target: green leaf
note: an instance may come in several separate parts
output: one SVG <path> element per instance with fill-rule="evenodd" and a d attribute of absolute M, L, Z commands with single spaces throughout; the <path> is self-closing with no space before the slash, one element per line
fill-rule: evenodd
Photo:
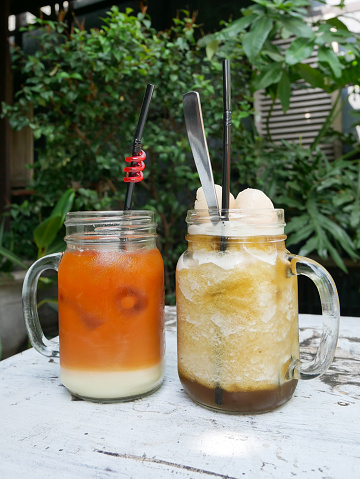
<path fill-rule="evenodd" d="M 219 46 L 220 42 L 218 40 L 214 40 L 206 44 L 206 55 L 209 60 L 211 60 L 215 54 Z"/>
<path fill-rule="evenodd" d="M 3 242 L 3 238 L 5 223 L 5 217 L 3 217 L 1 222 L 0 225 L 0 247 L 2 243 Z"/>
<path fill-rule="evenodd" d="M 290 222 L 286 225 L 285 232 L 286 234 L 290 234 L 291 232 L 296 231 L 305 227 L 309 223 L 309 219 L 308 215 L 304 214 L 302 215 L 291 218 Z"/>
<path fill-rule="evenodd" d="M 263 52 L 266 52 L 267 55 L 270 51 L 273 54 L 277 54 L 279 57 L 280 55 L 283 61 L 284 59 L 284 58 L 282 54 L 282 49 L 280 49 L 277 45 L 273 44 L 271 40 L 267 39 L 264 43 L 263 48 Z"/>
<path fill-rule="evenodd" d="M 62 224 L 64 222 L 66 214 L 70 211 L 75 197 L 75 193 L 73 189 L 71 188 L 70 188 L 63 194 L 56 204 L 50 216 L 50 217 L 59 216 L 59 214 L 62 220 Z"/>
<path fill-rule="evenodd" d="M 42 305 L 46 304 L 51 305 L 49 304 L 58 305 L 58 299 L 54 298 L 44 298 L 44 299 L 37 303 L 37 308 L 39 309 Z"/>
<path fill-rule="evenodd" d="M 354 208 L 350 215 L 350 225 L 354 228 L 358 228 L 360 225 L 360 205 L 358 202 L 354 207 Z"/>
<path fill-rule="evenodd" d="M 278 82 L 281 78 L 282 74 L 282 63 L 272 63 L 266 67 L 253 81 L 253 87 L 255 91 L 266 88 L 271 85 Z"/>
<path fill-rule="evenodd" d="M 28 268 L 27 266 L 19 257 L 9 250 L 1 246 L 0 247 L 0 255 L 4 256 L 7 259 L 16 264 L 22 268 L 26 270 Z"/>
<path fill-rule="evenodd" d="M 65 251 L 66 247 L 66 244 L 64 240 L 62 239 L 57 240 L 51 243 L 51 244 L 48 248 L 47 247 L 46 254 L 51 254 Z"/>
<path fill-rule="evenodd" d="M 263 49 L 262 52 L 263 55 L 266 55 L 270 57 L 273 61 L 278 62 L 283 62 L 285 59 L 280 53 L 271 51 L 269 50 Z"/>
<path fill-rule="evenodd" d="M 278 85 L 278 94 L 284 113 L 288 110 L 290 105 L 291 89 L 291 84 L 290 79 L 286 70 L 284 70 Z"/>
<path fill-rule="evenodd" d="M 306 202 L 306 207 L 312 222 L 314 226 L 315 233 L 315 237 L 317 242 L 316 248 L 318 253 L 321 257 L 326 258 L 328 250 L 327 251 L 326 242 L 327 238 L 326 234 L 323 229 L 319 223 L 319 218 L 321 215 L 318 210 L 316 202 L 314 198 L 309 198 Z"/>
<path fill-rule="evenodd" d="M 351 258 L 358 260 L 359 256 L 355 251 L 353 243 L 351 239 L 344 229 L 333 221 L 323 215 L 319 215 L 318 218 L 319 224 L 326 230 L 338 241 Z"/>
<path fill-rule="evenodd" d="M 302 256 L 306 256 L 315 250 L 318 250 L 319 241 L 317 236 L 313 236 L 307 240 L 304 246 L 300 248 L 299 255 Z"/>
<path fill-rule="evenodd" d="M 333 17 L 333 18 L 326 19 L 326 23 L 335 27 L 338 29 L 342 30 L 349 31 L 347 26 L 338 18 L 337 17 Z"/>
<path fill-rule="evenodd" d="M 314 47 L 314 39 L 298 38 L 293 42 L 291 43 L 290 47 L 286 51 L 285 58 L 287 65 L 294 65 L 310 57 L 313 51 Z"/>
<path fill-rule="evenodd" d="M 282 15 L 279 19 L 280 23 L 290 32 L 292 32 L 295 36 L 299 37 L 308 38 L 314 38 L 315 34 L 310 26 L 307 25 L 302 19 L 294 17 L 287 15 Z"/>
<path fill-rule="evenodd" d="M 314 231 L 313 227 L 312 225 L 308 225 L 294 233 L 289 236 L 286 243 L 289 246 L 293 244 L 298 244 L 303 241 L 307 239 Z"/>
<path fill-rule="evenodd" d="M 360 61 L 358 64 L 356 61 L 356 65 L 352 65 L 349 67 L 344 68 L 342 71 L 341 78 L 341 82 L 339 78 L 338 83 L 341 87 L 347 86 L 353 83 L 357 83 L 357 85 L 360 81 Z"/>
<path fill-rule="evenodd" d="M 288 208 L 295 208 L 300 210 L 304 209 L 304 204 L 299 201 L 293 198 L 291 198 L 288 196 L 281 196 L 278 198 L 281 203 L 286 204 Z M 284 176 L 284 172 L 282 172 L 282 177 L 286 176 L 286 180 L 287 178 L 287 174 L 286 172 Z"/>
<path fill-rule="evenodd" d="M 222 34 L 226 34 L 230 37 L 236 36 L 239 32 L 244 31 L 251 23 L 255 21 L 258 17 L 256 14 L 250 14 L 242 17 L 234 21 L 228 26 L 221 31 Z"/>
<path fill-rule="evenodd" d="M 56 78 L 61 80 L 64 79 L 69 79 L 70 77 L 70 75 L 66 72 L 63 71 L 59 73 L 56 76 Z"/>
<path fill-rule="evenodd" d="M 250 13 L 249 15 L 245 15 L 242 17 L 235 20 L 227 27 L 225 29 L 226 32 L 236 33 L 240 32 L 244 30 L 255 21 L 258 17 L 259 16 L 255 13 Z"/>
<path fill-rule="evenodd" d="M 343 270 L 346 274 L 348 271 L 341 257 L 338 252 L 332 245 L 329 241 L 327 244 L 327 246 L 329 251 L 332 258 L 339 268 Z"/>
<path fill-rule="evenodd" d="M 324 77 L 322 73 L 318 69 L 314 68 L 307 64 L 300 63 L 295 66 L 296 70 L 301 77 L 311 86 L 315 88 L 319 88 L 323 89 L 325 88 L 324 81 Z"/>
<path fill-rule="evenodd" d="M 344 205 L 348 203 L 352 203 L 354 199 L 354 196 L 352 192 L 348 191 L 341 191 L 334 195 L 333 200 L 333 204 L 336 206 L 340 206 Z M 339 183 L 339 180 L 334 179 L 331 182 L 332 178 L 323 182 L 324 183 L 330 184 L 331 187 L 333 183 L 335 185 Z M 321 186 L 322 188 L 326 188 L 327 187 L 322 184 Z"/>
<path fill-rule="evenodd" d="M 246 33 L 243 38 L 243 48 L 246 55 L 250 61 L 254 60 L 256 56 L 260 51 L 271 30 L 273 25 L 273 21 L 268 17 L 263 16 L 254 21 L 250 30 L 250 32 Z"/>
<path fill-rule="evenodd" d="M 341 29 L 336 30 L 328 24 L 321 24 L 317 32 L 316 43 L 318 46 L 323 45 L 328 45 L 334 42 L 338 42 L 341 45 L 346 45 L 351 38 L 353 35 L 351 32 Z M 347 48 L 347 46 L 344 47 Z"/>
<path fill-rule="evenodd" d="M 215 34 L 209 34 L 204 36 L 198 40 L 198 45 L 201 47 L 203 47 L 215 40 L 216 40 L 216 38 Z"/>
<path fill-rule="evenodd" d="M 336 78 L 340 78 L 342 74 L 342 69 L 340 61 L 335 53 L 332 49 L 331 47 L 326 48 L 328 47 L 321 46 L 318 50 L 318 58 L 319 62 L 321 62 L 328 63 Z"/>
<path fill-rule="evenodd" d="M 51 216 L 42 222 L 34 231 L 34 240 L 38 248 L 42 249 L 46 248 L 51 245 L 52 242 L 55 238 L 57 233 L 61 227 L 63 223 L 61 214 L 57 214 L 56 216 Z"/>
<path fill-rule="evenodd" d="M 83 80 L 82 74 L 81 76 L 80 74 L 75 72 L 76 73 L 73 73 L 69 76 L 74 79 Z"/>

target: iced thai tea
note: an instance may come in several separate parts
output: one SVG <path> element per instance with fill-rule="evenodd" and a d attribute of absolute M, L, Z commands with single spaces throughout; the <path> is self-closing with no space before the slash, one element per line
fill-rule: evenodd
<path fill-rule="evenodd" d="M 85 398 L 101 400 L 128 399 L 150 392 L 161 384 L 163 376 L 164 337 L 163 330 L 164 288 L 163 265 L 161 254 L 156 247 L 153 236 L 129 235 L 125 238 L 120 235 L 107 236 L 81 235 L 67 241 L 67 249 L 61 260 L 58 273 L 59 283 L 59 324 L 61 379 L 63 383 L 72 393 Z"/>

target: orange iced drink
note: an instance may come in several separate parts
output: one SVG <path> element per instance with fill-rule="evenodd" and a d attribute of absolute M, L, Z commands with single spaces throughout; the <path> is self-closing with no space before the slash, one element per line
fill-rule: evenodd
<path fill-rule="evenodd" d="M 163 263 L 160 252 L 155 248 L 122 250 L 107 247 L 95 249 L 69 248 L 64 254 L 59 266 L 59 324 L 61 379 L 63 384 L 74 394 L 82 397 L 108 400 L 132 398 L 152 391 L 160 385 L 163 377 L 163 357 L 164 349 L 163 326 L 164 290 Z"/>

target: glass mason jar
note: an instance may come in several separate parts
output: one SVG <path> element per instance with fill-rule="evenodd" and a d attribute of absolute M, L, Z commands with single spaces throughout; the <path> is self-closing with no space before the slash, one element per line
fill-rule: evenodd
<path fill-rule="evenodd" d="M 284 210 L 263 210 L 230 210 L 220 217 L 203 210 L 189 211 L 187 216 L 188 230 L 188 249 L 179 259 L 176 273 L 177 281 L 178 373 L 183 386 L 192 399 L 206 407 L 225 412 L 242 413 L 255 413 L 269 411 L 281 405 L 290 399 L 296 387 L 298 379 L 309 379 L 321 375 L 331 364 L 337 343 L 339 323 L 339 304 L 335 285 L 327 270 L 312 260 L 289 254 L 285 247 L 284 222 Z M 301 363 L 299 355 L 297 274 L 306 275 L 314 281 L 319 291 L 322 306 L 323 330 L 321 342 L 315 358 L 311 363 Z"/>
<path fill-rule="evenodd" d="M 32 265 L 25 277 L 23 291 L 24 317 L 31 342 L 35 349 L 46 356 L 60 356 L 60 380 L 72 394 L 84 399 L 105 402 L 131 400 L 153 392 L 162 384 L 164 371 L 164 274 L 162 257 L 156 246 L 156 225 L 154 213 L 150 211 L 116 211 L 112 212 L 75 212 L 67 214 L 65 223 L 67 248 L 65 252 L 45 256 Z M 36 305 L 36 286 L 41 272 L 50 268 L 58 270 L 59 342 L 59 347 L 45 338 L 40 326 Z"/>

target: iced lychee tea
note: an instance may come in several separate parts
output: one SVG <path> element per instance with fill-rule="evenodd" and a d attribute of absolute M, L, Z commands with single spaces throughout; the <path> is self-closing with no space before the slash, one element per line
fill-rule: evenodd
<path fill-rule="evenodd" d="M 208 407 L 230 412 L 257 412 L 270 410 L 286 402 L 293 394 L 297 381 L 287 379 L 286 374 L 290 364 L 299 358 L 297 292 L 296 276 L 289 278 L 289 263 L 284 243 L 285 235 L 268 235 L 227 238 L 225 251 L 220 251 L 220 236 L 190 234 L 187 238 L 189 244 L 188 249 L 179 260 L 177 270 L 178 365 L 179 376 L 185 389 L 194 400 Z"/>

